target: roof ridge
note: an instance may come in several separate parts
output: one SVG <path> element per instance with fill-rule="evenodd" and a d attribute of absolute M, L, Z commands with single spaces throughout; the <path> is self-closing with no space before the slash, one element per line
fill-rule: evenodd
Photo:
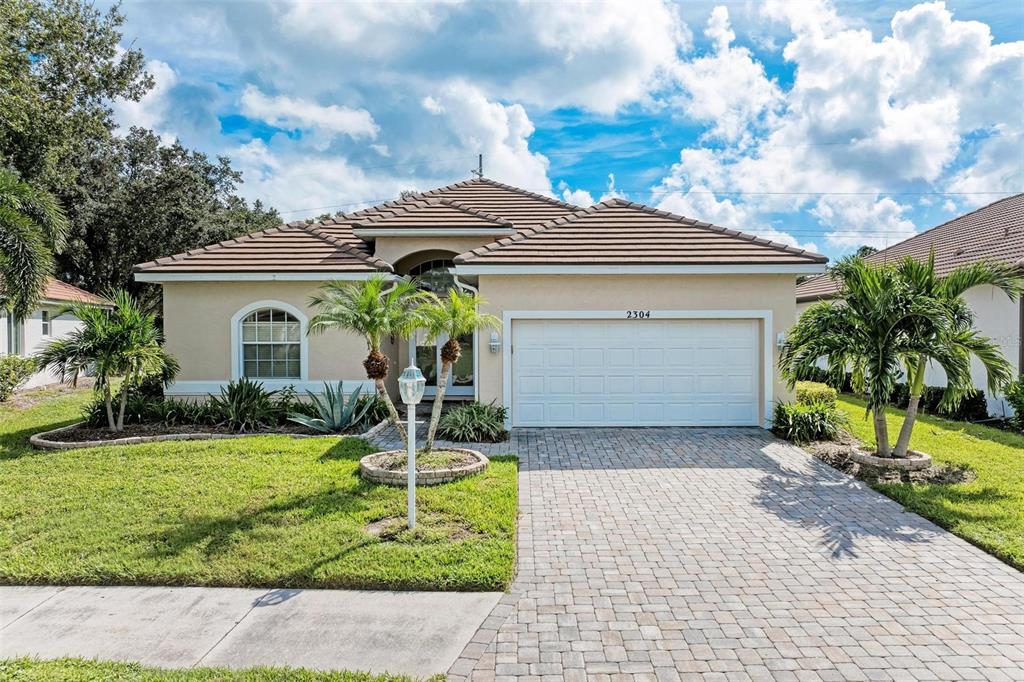
<path fill-rule="evenodd" d="M 716 233 L 739 240 L 751 242 L 783 252 L 827 261 L 827 257 L 821 254 L 776 242 L 731 228 L 727 228 L 630 201 L 619 197 L 615 197 L 597 203 L 591 206 L 564 216 L 553 219 L 535 228 L 522 231 L 511 237 L 495 241 L 460 255 L 455 259 L 455 263 L 465 263 L 485 254 L 499 250 L 503 247 L 576 221 L 607 208 L 626 207 Z"/>
<path fill-rule="evenodd" d="M 479 177 L 467 181 L 463 184 L 483 183 L 513 191 L 522 195 L 527 196 L 566 208 L 578 210 L 582 208 L 576 205 L 551 197 L 500 182 L 489 178 Z"/>
<path fill-rule="evenodd" d="M 351 224 L 355 227 L 370 227 L 377 223 L 431 206 L 443 205 L 452 207 L 461 212 L 499 225 L 514 228 L 513 222 L 503 217 L 475 208 L 464 202 L 444 197 L 434 197 L 414 199 L 408 196 L 400 205 L 387 207 L 392 213 L 384 211 L 380 214 L 361 218 Z"/>

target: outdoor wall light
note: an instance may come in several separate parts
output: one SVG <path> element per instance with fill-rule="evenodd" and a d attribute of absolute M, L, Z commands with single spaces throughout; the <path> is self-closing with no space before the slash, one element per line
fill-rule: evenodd
<path fill-rule="evenodd" d="M 490 352 L 495 354 L 499 352 L 501 348 L 501 342 L 498 334 L 496 331 L 492 331 L 490 337 L 489 346 Z"/>
<path fill-rule="evenodd" d="M 783 350 L 786 343 L 786 337 L 785 332 L 778 332 L 776 338 L 776 346 L 779 351 Z"/>

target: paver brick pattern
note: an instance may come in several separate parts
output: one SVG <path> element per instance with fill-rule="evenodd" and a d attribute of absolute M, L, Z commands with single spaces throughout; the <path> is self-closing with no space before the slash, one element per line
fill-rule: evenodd
<path fill-rule="evenodd" d="M 515 680 L 1024 680 L 1024 575 L 861 484 L 758 429 L 534 429 L 513 431 L 511 443 L 481 447 L 489 453 L 514 452 L 520 456 L 520 514 L 517 576 L 510 594 L 498 605 L 449 672 L 451 679 Z"/>

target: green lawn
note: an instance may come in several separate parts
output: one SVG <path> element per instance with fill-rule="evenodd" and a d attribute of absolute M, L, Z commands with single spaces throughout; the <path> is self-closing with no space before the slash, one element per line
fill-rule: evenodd
<path fill-rule="evenodd" d="M 911 442 L 912 449 L 931 454 L 935 463 L 965 464 L 976 472 L 978 478 L 970 483 L 953 485 L 879 484 L 875 488 L 903 504 L 906 508 L 927 518 L 1018 568 L 1024 571 L 1024 436 L 991 427 L 947 420 L 930 416 L 920 416 L 915 426 Z M 873 426 L 865 416 L 863 400 L 841 395 L 839 404 L 850 420 L 850 431 L 861 441 L 874 445 Z M 891 407 L 888 412 L 889 432 L 894 439 L 903 420 L 903 411 Z"/>
<path fill-rule="evenodd" d="M 102 662 L 70 658 L 42 661 L 25 658 L 0 660 L 0 679 L 22 682 L 106 682 L 113 680 L 122 682 L 409 682 L 414 679 L 406 676 L 345 672 L 323 672 L 290 668 L 255 668 L 240 670 L 232 670 L 221 668 L 202 668 L 178 670 L 169 670 L 142 666 L 136 663 Z M 440 682 L 445 676 L 436 676 L 430 679 L 434 682 Z"/>
<path fill-rule="evenodd" d="M 131 584 L 466 590 L 502 590 L 512 579 L 517 498 L 515 458 L 498 456 L 484 473 L 461 481 L 418 490 L 418 527 L 415 535 L 401 529 L 405 511 L 405 489 L 365 484 L 357 474 L 359 458 L 373 449 L 356 438 L 295 439 L 281 435 L 217 441 L 172 442 L 66 451 L 37 451 L 26 443 L 32 433 L 75 421 L 88 392 L 45 398 L 27 408 L 0 404 L 0 584 Z M 366 531 L 367 523 L 393 518 L 379 537 Z"/>

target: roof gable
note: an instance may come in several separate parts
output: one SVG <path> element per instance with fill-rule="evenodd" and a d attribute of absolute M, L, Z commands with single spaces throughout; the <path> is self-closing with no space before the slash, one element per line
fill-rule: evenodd
<path fill-rule="evenodd" d="M 613 199 L 553 220 L 545 224 L 473 250 L 456 258 L 456 264 L 492 265 L 738 265 L 755 264 L 762 265 L 819 264 L 828 261 L 824 256 L 740 232 L 619 199 Z"/>
<path fill-rule="evenodd" d="M 352 223 L 354 235 L 363 238 L 370 238 L 384 234 L 407 234 L 411 236 L 436 233 L 512 235 L 516 231 L 509 220 L 472 207 L 452 199 L 432 197 L 411 199 L 396 206 L 382 208 Z"/>
<path fill-rule="evenodd" d="M 985 260 L 995 262 L 1017 264 L 1024 260 L 1024 193 L 1004 198 L 917 234 L 899 243 L 870 255 L 865 260 L 870 263 L 880 264 L 908 257 L 924 260 L 934 248 L 936 269 L 939 274 L 945 274 L 962 265 Z M 834 296 L 838 290 L 836 283 L 826 274 L 802 282 L 797 288 L 797 300 L 802 302 Z"/>

